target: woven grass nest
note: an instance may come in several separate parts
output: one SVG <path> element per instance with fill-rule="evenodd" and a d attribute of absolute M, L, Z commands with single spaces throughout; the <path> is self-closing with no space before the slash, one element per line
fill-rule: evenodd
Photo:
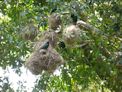
<path fill-rule="evenodd" d="M 43 70 L 48 72 L 49 73 L 53 73 L 57 68 L 59 66 L 64 63 L 62 56 L 54 49 L 53 49 L 51 45 L 49 45 L 48 49 L 41 49 L 41 44 L 39 49 L 39 46 L 38 49 L 34 51 L 31 55 L 27 60 L 26 64 L 25 64 L 28 69 L 32 72 L 32 74 L 38 75 L 38 74 L 42 73 Z M 44 44 L 43 42 L 42 46 Z"/>
<path fill-rule="evenodd" d="M 43 43 L 47 41 L 45 40 L 49 40 L 51 46 L 54 48 L 56 47 L 57 43 L 61 37 L 60 38 L 61 34 L 62 33 L 57 33 L 53 30 L 50 30 L 42 32 L 41 36 L 39 40 L 39 41 L 36 42 L 34 47 L 36 50 L 39 49 L 40 45 L 45 44 Z"/>
<path fill-rule="evenodd" d="M 54 13 L 50 15 L 48 19 L 49 28 L 52 29 L 56 30 L 59 26 L 60 24 L 61 26 L 61 18 L 59 14 L 55 13 Z"/>
<path fill-rule="evenodd" d="M 63 31 L 63 35 L 62 33 L 63 37 L 63 39 L 68 46 L 72 46 L 71 47 L 76 45 L 77 44 L 82 43 L 82 41 L 84 41 L 86 37 L 86 36 L 85 32 L 78 27 L 79 26 L 73 25 L 69 25 L 71 26 L 67 26 Z"/>
<path fill-rule="evenodd" d="M 32 23 L 30 23 L 26 25 L 22 30 L 20 34 L 21 38 L 26 39 L 24 40 L 29 40 L 33 41 L 37 35 L 39 31 L 38 32 L 38 28 Z"/>

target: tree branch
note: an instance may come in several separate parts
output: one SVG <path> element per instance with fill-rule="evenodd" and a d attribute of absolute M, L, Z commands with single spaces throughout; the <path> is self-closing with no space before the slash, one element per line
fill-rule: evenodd
<path fill-rule="evenodd" d="M 94 34 L 103 34 L 103 32 L 97 28 L 81 20 L 79 20 L 78 22 L 77 20 L 77 25 L 80 27 L 87 29 L 86 30 L 90 31 Z"/>

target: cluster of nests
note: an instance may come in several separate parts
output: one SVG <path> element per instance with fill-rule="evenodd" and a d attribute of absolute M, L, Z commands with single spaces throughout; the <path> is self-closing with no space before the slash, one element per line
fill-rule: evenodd
<path fill-rule="evenodd" d="M 49 30 L 47 31 L 42 32 L 41 36 L 39 40 L 40 41 L 37 41 L 34 47 L 34 50 L 30 56 L 27 60 L 26 64 L 25 64 L 28 69 L 34 74 L 37 75 L 41 73 L 43 72 L 41 71 L 47 71 L 49 73 L 53 73 L 57 68 L 59 66 L 62 64 L 64 64 L 64 60 L 62 56 L 55 50 L 55 48 L 58 42 L 63 39 L 64 43 L 68 46 L 71 46 L 71 48 L 74 44 L 81 43 L 82 39 L 83 40 L 82 38 L 84 38 L 85 34 L 77 25 L 78 24 L 74 23 L 76 20 L 77 19 L 73 20 L 73 23 L 72 23 L 68 26 L 62 31 L 62 27 L 61 26 L 62 24 L 61 19 L 59 15 L 59 14 L 54 13 L 52 14 L 51 14 L 48 20 Z M 32 29 L 37 31 L 34 32 L 34 34 L 33 38 L 34 37 L 38 34 L 37 30 L 38 30 L 36 27 L 30 26 L 34 28 Z M 23 35 L 29 39 L 32 36 Z M 33 39 L 32 37 L 31 40 Z"/>
<path fill-rule="evenodd" d="M 43 43 L 41 40 L 41 43 L 36 44 L 41 46 L 38 47 L 38 45 L 35 49 L 35 50 L 28 59 L 26 63 L 27 68 L 34 74 L 37 75 L 41 73 L 42 73 L 43 70 L 48 72 L 49 73 L 53 73 L 59 65 L 63 64 L 64 62 L 64 61 L 61 55 L 50 45 L 49 40 L 45 40 Z"/>

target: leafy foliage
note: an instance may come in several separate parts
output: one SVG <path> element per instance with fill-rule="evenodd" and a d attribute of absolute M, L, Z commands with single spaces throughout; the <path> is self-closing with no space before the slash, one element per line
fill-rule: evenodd
<path fill-rule="evenodd" d="M 24 40 L 19 37 L 20 31 L 22 30 L 22 26 L 25 26 L 28 21 L 32 19 L 36 22 L 34 23 L 39 25 L 41 31 L 45 31 L 48 27 L 47 20 L 48 16 L 50 13 L 51 9 L 57 6 L 58 10 L 57 11 L 60 15 L 64 12 L 74 13 L 78 15 L 78 18 L 87 22 L 100 29 L 102 33 L 98 34 L 92 34 L 90 29 L 87 33 L 88 39 L 92 41 L 89 45 L 82 48 L 57 48 L 57 51 L 62 55 L 66 62 L 60 69 L 61 73 L 60 76 L 50 75 L 43 73 L 37 81 L 33 90 L 33 92 L 37 92 L 41 90 L 48 92 L 52 91 L 65 92 L 83 92 L 87 91 L 98 92 L 99 90 L 103 92 L 111 91 L 120 92 L 122 89 L 122 67 L 118 68 L 116 65 L 117 62 L 116 57 L 114 54 L 116 52 L 122 52 L 121 46 L 122 44 L 122 5 L 121 0 L 76 0 L 78 1 L 72 0 L 2 0 L 0 3 L 0 60 L 0 65 L 4 70 L 7 66 L 11 66 L 15 69 L 19 69 L 25 62 L 24 56 L 25 58 L 32 50 L 32 42 Z M 62 16 L 64 27 L 71 23 L 69 14 L 65 14 L 67 15 Z M 5 87 L 0 85 L 3 89 Z M 1 81 L 5 80 L 0 80 Z M 9 84 L 8 85 L 9 88 Z"/>

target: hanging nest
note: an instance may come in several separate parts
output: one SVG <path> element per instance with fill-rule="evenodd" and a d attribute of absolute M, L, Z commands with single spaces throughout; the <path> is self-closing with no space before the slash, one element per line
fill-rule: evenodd
<path fill-rule="evenodd" d="M 67 45 L 72 47 L 73 46 L 78 45 L 76 44 L 81 44 L 82 42 L 86 37 L 86 36 L 85 32 L 78 27 L 79 26 L 73 25 L 71 25 L 67 27 L 63 30 L 63 39 L 64 41 Z"/>
<path fill-rule="evenodd" d="M 54 13 L 50 15 L 48 19 L 49 28 L 55 30 L 61 25 L 61 19 L 59 14 L 55 13 Z"/>
<path fill-rule="evenodd" d="M 56 50 L 51 47 L 51 45 L 47 48 L 49 49 L 41 49 L 37 51 L 34 51 L 31 55 L 27 60 L 26 64 L 25 64 L 28 69 L 34 74 L 37 75 L 41 73 L 42 73 L 43 70 L 48 72 L 49 73 L 53 73 L 57 68 L 59 66 L 64 63 L 64 61 L 62 57 Z"/>
<path fill-rule="evenodd" d="M 33 41 L 39 32 L 38 27 L 36 27 L 33 23 L 29 23 L 24 27 L 23 28 L 20 33 L 21 38 L 26 40 L 30 40 Z"/>
<path fill-rule="evenodd" d="M 56 33 L 56 32 L 52 30 L 50 30 L 42 32 L 41 36 L 38 42 L 35 43 L 34 49 L 37 50 L 39 49 L 41 44 L 46 43 L 44 42 L 48 40 L 49 41 L 51 46 L 54 48 L 57 46 L 57 43 L 61 37 L 61 33 Z"/>

